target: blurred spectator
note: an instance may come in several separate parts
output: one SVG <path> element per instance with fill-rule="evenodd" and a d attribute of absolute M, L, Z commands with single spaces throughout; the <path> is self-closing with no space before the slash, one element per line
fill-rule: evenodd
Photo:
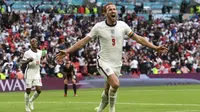
<path fill-rule="evenodd" d="M 130 70 L 131 72 L 130 67 L 132 65 L 128 64 L 130 63 L 128 59 L 127 58 L 123 58 L 123 64 L 121 69 L 121 73 L 124 75 L 129 75 Z"/>
<path fill-rule="evenodd" d="M 4 2 L 5 7 L 6 5 L 6 11 L 10 16 L 10 14 L 12 11 L 12 7 L 15 3 L 14 2 L 10 4 L 8 3 L 4 0 L 3 0 Z"/>
<path fill-rule="evenodd" d="M 200 63 L 199 61 L 196 71 L 198 73 L 200 73 Z"/>
<path fill-rule="evenodd" d="M 138 63 L 137 59 L 133 58 L 134 59 L 130 62 L 130 66 L 132 74 L 138 74 Z"/>
<path fill-rule="evenodd" d="M 16 78 L 19 79 L 23 79 L 24 77 L 23 73 L 20 71 L 19 70 L 16 74 Z"/>
<path fill-rule="evenodd" d="M 171 63 L 171 73 L 176 73 L 177 71 L 177 64 L 175 60 L 174 59 Z"/>
<path fill-rule="evenodd" d="M 186 13 L 186 11 L 188 4 L 186 0 L 182 0 L 180 7 L 180 12 L 182 13 Z"/>
<path fill-rule="evenodd" d="M 78 58 L 79 64 L 79 71 L 80 73 L 84 73 L 84 67 L 86 63 L 85 64 L 85 59 L 82 55 Z"/>
<path fill-rule="evenodd" d="M 191 71 L 184 65 L 182 65 L 181 68 L 181 72 L 184 73 L 189 73 Z"/>

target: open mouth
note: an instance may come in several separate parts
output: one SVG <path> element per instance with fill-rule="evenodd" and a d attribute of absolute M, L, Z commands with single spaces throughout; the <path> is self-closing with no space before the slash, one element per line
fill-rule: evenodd
<path fill-rule="evenodd" d="M 117 16 L 114 14 L 112 14 L 111 17 L 115 18 Z"/>

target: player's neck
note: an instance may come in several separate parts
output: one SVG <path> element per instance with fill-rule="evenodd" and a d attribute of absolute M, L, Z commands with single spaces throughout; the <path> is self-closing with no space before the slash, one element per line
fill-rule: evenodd
<path fill-rule="evenodd" d="M 107 26 L 111 26 L 112 27 L 116 25 L 117 23 L 117 21 L 113 22 L 110 21 L 106 19 L 105 23 L 106 23 Z"/>
<path fill-rule="evenodd" d="M 37 49 L 33 48 L 30 49 L 34 52 L 37 52 Z"/>

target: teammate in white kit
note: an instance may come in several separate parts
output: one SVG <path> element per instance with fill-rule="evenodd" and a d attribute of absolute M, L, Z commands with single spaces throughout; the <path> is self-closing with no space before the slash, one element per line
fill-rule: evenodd
<path fill-rule="evenodd" d="M 40 73 L 40 60 L 42 56 L 42 51 L 38 49 L 37 50 L 38 44 L 37 39 L 33 38 L 30 42 L 31 48 L 27 51 L 25 52 L 22 61 L 21 59 L 21 64 L 23 64 L 23 66 L 27 66 L 26 67 L 24 75 L 25 83 L 26 87 L 25 98 L 25 108 L 26 112 L 32 112 L 30 111 L 35 109 L 34 108 L 33 101 L 38 97 L 41 92 L 41 87 L 42 85 Z M 32 87 L 36 87 L 36 90 L 31 98 L 30 97 L 31 89 Z M 29 105 L 30 103 L 30 107 L 29 109 Z"/>
<path fill-rule="evenodd" d="M 149 42 L 144 38 L 136 34 L 134 34 L 130 27 L 124 22 L 122 21 L 117 21 L 117 12 L 116 7 L 113 3 L 109 3 L 104 6 L 104 11 L 106 18 L 106 20 L 98 23 L 93 27 L 87 36 L 76 43 L 68 49 L 57 54 L 57 60 L 59 60 L 63 58 L 70 53 L 71 53 L 81 48 L 87 44 L 91 39 L 98 38 L 99 40 L 100 45 L 100 50 L 98 54 L 97 65 L 98 72 L 106 78 L 105 89 L 102 94 L 102 99 L 99 106 L 95 109 L 98 112 L 102 112 L 103 110 L 107 105 L 109 102 L 109 112 L 115 112 L 115 106 L 117 94 L 117 91 L 119 87 L 119 81 L 118 76 L 122 75 L 121 74 L 120 72 L 122 64 L 122 53 L 123 41 L 125 37 L 125 35 L 128 35 L 126 36 L 135 40 L 139 43 L 143 45 L 153 49 L 158 52 L 166 52 L 169 50 L 168 49 L 162 46 L 156 46 Z"/>

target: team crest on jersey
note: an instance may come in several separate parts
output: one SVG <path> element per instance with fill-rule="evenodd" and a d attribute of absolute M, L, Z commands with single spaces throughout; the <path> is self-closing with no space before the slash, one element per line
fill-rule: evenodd
<path fill-rule="evenodd" d="M 111 34 L 114 34 L 115 30 L 113 29 L 111 29 Z"/>

